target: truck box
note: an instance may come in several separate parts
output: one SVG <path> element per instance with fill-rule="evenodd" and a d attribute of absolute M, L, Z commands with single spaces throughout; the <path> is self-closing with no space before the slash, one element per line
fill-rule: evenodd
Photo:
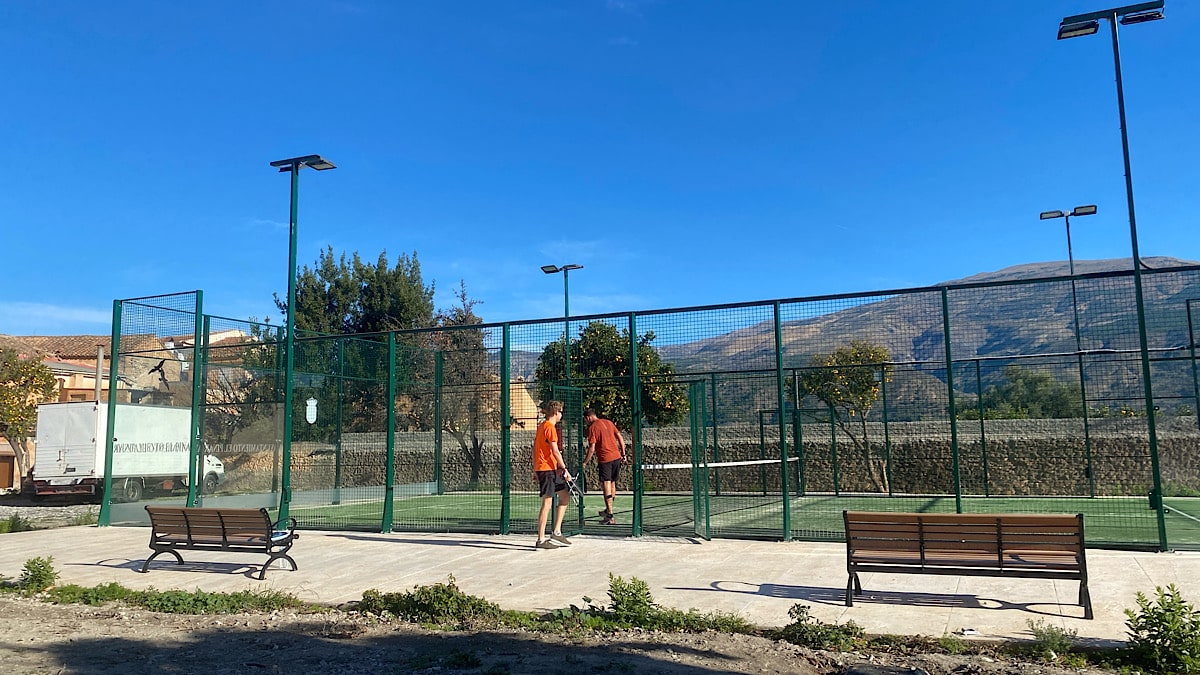
<path fill-rule="evenodd" d="M 113 488 L 118 500 L 138 501 L 145 490 L 170 491 L 186 487 L 188 482 L 190 452 L 191 412 L 185 408 L 117 403 L 113 453 Z M 107 405 L 90 402 L 44 403 L 38 406 L 36 458 L 32 473 L 35 495 L 60 494 L 99 495 L 103 488 L 106 449 Z M 205 453 L 201 478 L 203 487 L 210 492 L 224 479 L 223 465 L 216 457 Z"/>

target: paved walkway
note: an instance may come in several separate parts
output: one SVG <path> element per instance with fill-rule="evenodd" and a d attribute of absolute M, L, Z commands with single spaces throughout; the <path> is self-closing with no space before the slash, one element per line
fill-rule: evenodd
<path fill-rule="evenodd" d="M 1041 620 L 1100 643 L 1123 640 L 1126 635 L 1124 609 L 1134 607 L 1136 591 L 1152 594 L 1156 585 L 1176 584 L 1189 602 L 1200 602 L 1200 554 L 1088 550 L 1088 561 L 1095 620 L 1084 620 L 1076 602 L 1078 582 L 976 577 L 863 574 L 863 593 L 849 609 L 843 603 L 846 580 L 844 544 L 828 543 L 577 536 L 573 546 L 555 550 L 533 550 L 532 537 L 459 534 L 369 533 L 303 531 L 292 552 L 301 570 L 271 569 L 263 582 L 253 578 L 264 555 L 184 552 L 186 564 L 179 567 L 170 556 L 159 556 L 145 575 L 137 572 L 149 552 L 147 528 L 75 527 L 0 535 L 0 576 L 18 577 L 26 559 L 51 555 L 64 583 L 91 585 L 115 581 L 132 588 L 230 591 L 271 588 L 289 592 L 309 601 L 331 605 L 358 599 L 363 590 L 400 591 L 453 578 L 462 590 L 510 609 L 547 610 L 592 602 L 607 605 L 608 574 L 646 581 L 657 603 L 676 608 L 735 612 L 759 626 L 787 625 L 789 607 L 806 603 L 815 617 L 828 622 L 853 620 L 872 633 L 943 635 L 968 630 L 984 638 L 1028 638 L 1027 622 Z"/>

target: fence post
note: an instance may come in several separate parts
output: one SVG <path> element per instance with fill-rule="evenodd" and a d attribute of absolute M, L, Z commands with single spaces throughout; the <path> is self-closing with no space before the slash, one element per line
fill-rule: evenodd
<path fill-rule="evenodd" d="M 988 466 L 988 460 L 985 430 L 985 418 L 984 411 L 982 382 L 981 377 L 981 364 L 980 359 L 976 358 L 975 362 L 977 394 L 977 410 L 979 418 L 981 455 L 984 488 L 985 496 L 990 496 L 990 484 Z"/>
<path fill-rule="evenodd" d="M 198 492 L 198 484 L 203 475 L 204 463 L 201 440 L 204 389 L 202 385 L 202 357 L 209 320 L 202 313 L 203 301 L 203 292 L 197 289 L 196 298 L 193 339 L 192 370 L 192 399 L 190 409 L 189 450 L 189 478 L 187 506 L 195 506 Z"/>
<path fill-rule="evenodd" d="M 105 455 L 105 467 L 101 505 L 97 523 L 99 527 L 109 526 L 111 517 L 112 477 L 114 434 L 117 398 L 122 313 L 122 301 L 113 300 L 113 321 L 111 334 L 109 376 L 109 391 L 106 414 Z M 24 481 L 25 476 L 19 478 Z"/>
<path fill-rule="evenodd" d="M 630 346 L 630 387 L 631 409 L 631 431 L 633 450 L 633 499 L 632 536 L 641 536 L 643 525 L 642 513 L 643 501 L 643 476 L 642 465 L 644 461 L 642 443 L 642 416 L 638 360 L 638 342 L 635 312 L 629 312 L 628 319 Z"/>
<path fill-rule="evenodd" d="M 887 363 L 880 364 L 880 382 L 881 390 L 880 394 L 882 407 L 882 418 L 884 430 L 886 476 L 889 497 L 893 494 L 893 484 L 891 451 L 887 399 L 887 389 L 886 385 L 888 376 Z"/>
<path fill-rule="evenodd" d="M 947 387 L 948 393 L 948 409 L 951 433 L 951 442 L 953 485 L 955 496 L 955 507 L 956 513 L 962 513 L 962 500 L 960 462 L 957 432 L 955 396 L 953 377 L 953 366 L 950 323 L 949 313 L 948 290 L 944 285 L 941 289 Z"/>
<path fill-rule="evenodd" d="M 783 529 L 783 541 L 791 541 L 791 516 L 788 471 L 787 419 L 784 413 L 785 399 L 785 391 L 783 365 L 783 349 L 780 302 L 776 300 L 773 304 L 775 351 L 776 387 L 778 433 L 780 452 L 780 471 Z"/>
<path fill-rule="evenodd" d="M 393 526 L 394 504 L 395 450 L 395 432 L 396 358 L 396 334 L 390 331 L 387 335 L 387 361 L 388 367 L 386 389 L 387 421 L 385 486 L 382 523 L 382 532 L 390 532 Z"/>
<path fill-rule="evenodd" d="M 337 505 L 341 504 L 340 495 L 343 443 L 342 445 L 343 427 L 342 412 L 344 396 L 344 345 L 346 338 L 343 336 L 338 338 L 335 343 L 337 358 L 338 373 L 336 390 L 335 441 L 335 458 L 333 496 L 332 504 Z"/>
<path fill-rule="evenodd" d="M 509 534 L 511 515 L 511 466 L 511 426 L 513 418 L 511 412 L 510 326 L 507 322 L 502 325 L 502 344 L 500 364 L 501 400 L 501 445 L 500 468 L 501 510 L 500 517 L 500 534 Z"/>
<path fill-rule="evenodd" d="M 443 471 L 443 399 L 442 395 L 443 389 L 443 372 L 444 364 L 442 351 L 438 349 L 435 353 L 435 369 L 434 376 L 435 398 L 434 425 L 434 476 L 436 495 L 444 494 Z"/>

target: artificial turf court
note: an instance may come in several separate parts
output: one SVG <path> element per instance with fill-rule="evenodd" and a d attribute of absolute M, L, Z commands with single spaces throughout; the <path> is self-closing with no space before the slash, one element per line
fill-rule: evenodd
<path fill-rule="evenodd" d="M 1084 513 L 1088 544 L 1109 547 L 1159 548 L 1157 512 L 1145 497 L 1055 497 L 962 497 L 961 510 L 968 513 Z M 455 532 L 501 532 L 502 497 L 499 493 L 463 492 L 399 497 L 392 501 L 392 528 L 397 531 Z M 791 538 L 809 540 L 838 540 L 842 539 L 842 510 L 936 512 L 956 512 L 957 506 L 954 496 L 841 495 L 793 496 L 790 501 Z M 779 495 L 729 494 L 708 497 L 709 536 L 742 538 L 783 539 L 783 509 Z M 384 504 L 380 487 L 378 499 L 362 492 L 338 504 L 293 502 L 290 513 L 303 528 L 379 530 L 383 524 Z M 696 515 L 704 516 L 704 502 L 686 494 L 645 494 L 642 499 L 641 535 L 694 536 L 705 531 L 696 526 Z M 574 502 L 569 507 L 564 530 L 629 537 L 633 532 L 633 495 L 618 494 L 614 510 L 617 525 L 601 525 L 596 512 L 604 506 L 600 495 L 584 495 L 582 509 Z M 1200 498 L 1165 498 L 1164 520 L 1171 549 L 1200 549 Z M 533 532 L 540 499 L 534 492 L 510 494 L 508 533 Z"/>

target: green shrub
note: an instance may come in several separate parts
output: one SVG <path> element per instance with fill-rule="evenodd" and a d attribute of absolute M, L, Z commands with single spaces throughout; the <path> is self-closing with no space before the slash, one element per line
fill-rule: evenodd
<path fill-rule="evenodd" d="M 609 586 L 610 612 L 617 621 L 636 626 L 645 626 L 658 608 L 654 602 L 646 582 L 632 576 L 628 582 L 610 572 L 608 576 L 609 580 Z"/>
<path fill-rule="evenodd" d="M 49 593 L 48 599 L 55 604 L 84 604 L 94 606 L 116 601 L 127 601 L 138 593 L 122 586 L 114 581 L 91 588 L 70 584 L 53 588 Z"/>
<path fill-rule="evenodd" d="M 133 604 L 158 612 L 184 614 L 226 614 L 250 611 L 274 611 L 279 609 L 303 607 L 304 603 L 290 594 L 274 590 L 252 591 L 244 591 L 229 593 L 210 593 L 198 589 L 192 592 L 175 590 L 159 591 L 151 589 L 143 592 L 133 592 L 127 600 Z"/>
<path fill-rule="evenodd" d="M 387 613 L 408 621 L 439 626 L 466 626 L 498 623 L 503 613 L 499 606 L 486 600 L 465 594 L 455 584 L 455 578 L 451 575 L 446 583 L 427 586 L 417 586 L 411 591 L 400 593 L 381 593 L 376 590 L 365 591 L 357 608 L 361 611 L 379 614 Z"/>
<path fill-rule="evenodd" d="M 779 638 L 807 648 L 840 651 L 848 651 L 854 649 L 864 642 L 865 630 L 853 621 L 849 621 L 844 624 L 827 624 L 811 616 L 808 607 L 797 603 L 789 611 L 789 617 L 794 621 L 778 631 Z"/>
<path fill-rule="evenodd" d="M 1163 673 L 1200 673 L 1200 614 L 1191 603 L 1184 601 L 1178 589 L 1172 584 L 1165 589 L 1156 586 L 1156 597 L 1153 601 L 1139 591 L 1135 597 L 1139 610 L 1125 609 L 1129 637 L 1127 650 L 1133 662 Z"/>
<path fill-rule="evenodd" d="M 53 566 L 53 557 L 38 557 L 27 560 L 24 565 L 22 573 L 17 583 L 22 590 L 33 593 L 41 592 L 54 586 L 60 576 Z"/>

